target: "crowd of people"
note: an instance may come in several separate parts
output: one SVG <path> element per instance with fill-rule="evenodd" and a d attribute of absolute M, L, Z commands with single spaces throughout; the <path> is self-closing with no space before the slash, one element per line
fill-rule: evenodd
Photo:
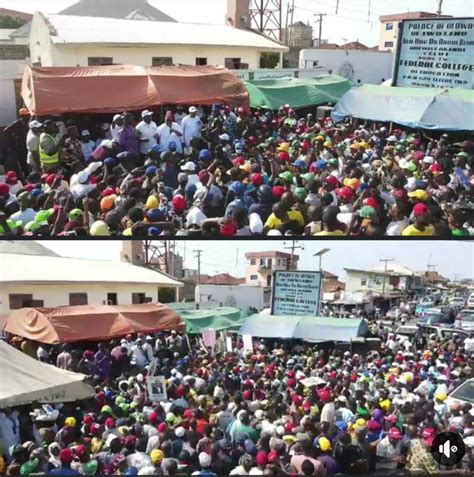
<path fill-rule="evenodd" d="M 473 167 L 474 143 L 471 135 L 430 133 L 352 119 L 334 125 L 330 118 L 316 119 L 313 114 L 299 114 L 286 104 L 277 111 L 253 111 L 216 104 L 209 109 L 193 107 L 165 111 L 162 123 L 158 112 L 121 113 L 100 124 L 91 116 L 76 115 L 67 117 L 33 118 L 24 109 L 20 119 L 5 129 L 6 144 L 0 150 L 0 235 L 44 237 L 51 236 L 142 236 L 181 235 L 223 237 L 300 235 L 319 236 L 437 236 L 442 238 L 469 236 L 474 233 L 473 202 L 474 180 Z"/>
<path fill-rule="evenodd" d="M 300 342 L 254 340 L 253 350 L 246 349 L 238 337 L 232 338 L 232 351 L 218 344 L 212 354 L 192 335 L 189 341 L 176 332 L 133 336 L 97 344 L 63 344 L 51 348 L 14 337 L 10 343 L 33 357 L 67 370 L 85 373 L 96 392 L 89 400 L 55 405 L 33 403 L 27 407 L 0 410 L 0 473 L 10 475 L 50 474 L 55 475 L 225 475 L 322 476 L 340 473 L 353 475 L 410 473 L 415 475 L 450 474 L 472 475 L 474 468 L 474 420 L 472 403 L 446 400 L 449 392 L 473 376 L 473 354 L 466 351 L 458 335 L 442 343 L 435 335 L 420 349 L 415 343 L 399 340 L 382 325 L 372 322 L 372 333 L 381 338 L 381 348 L 362 354 Z M 443 467 L 434 459 L 431 449 L 435 436 L 442 431 L 455 432 L 463 441 L 467 452 L 460 463 L 448 468 Z M 165 378 L 167 397 L 158 401 L 151 399 L 146 387 L 150 366 Z"/>

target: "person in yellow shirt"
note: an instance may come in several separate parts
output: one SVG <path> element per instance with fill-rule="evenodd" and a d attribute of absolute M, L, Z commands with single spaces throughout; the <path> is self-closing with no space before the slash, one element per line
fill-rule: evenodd
<path fill-rule="evenodd" d="M 299 226 L 303 228 L 305 223 L 303 215 L 299 211 L 293 210 L 288 210 L 287 204 L 283 202 L 279 202 L 272 207 L 272 212 L 266 222 L 263 232 L 264 236 L 269 230 L 276 229 L 284 225 L 288 225 L 292 222 L 296 222 Z"/>
<path fill-rule="evenodd" d="M 415 218 L 414 224 L 407 226 L 402 232 L 402 236 L 434 236 L 434 228 L 431 224 L 431 215 L 429 210 L 425 203 L 417 203 L 413 209 L 413 214 Z"/>
<path fill-rule="evenodd" d="M 322 217 L 323 227 L 323 231 L 313 234 L 316 236 L 345 236 L 344 232 L 339 227 L 341 225 L 337 219 L 339 208 L 335 206 L 329 206 L 325 211 Z"/>

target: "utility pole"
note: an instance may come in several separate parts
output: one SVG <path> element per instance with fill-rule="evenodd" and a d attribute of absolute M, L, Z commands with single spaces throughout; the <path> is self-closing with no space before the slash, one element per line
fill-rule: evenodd
<path fill-rule="evenodd" d="M 290 38 L 289 39 L 288 46 L 292 47 L 291 46 L 291 45 L 293 37 L 293 24 L 295 5 L 294 7 L 295 0 L 292 1 L 291 12 L 291 18 L 289 28 L 289 34 Z"/>
<path fill-rule="evenodd" d="M 203 251 L 201 250 L 193 250 L 193 251 L 195 254 L 195 258 L 197 258 L 198 262 L 198 277 L 197 282 L 198 286 L 200 284 L 201 274 L 201 255 Z"/>
<path fill-rule="evenodd" d="M 316 21 L 319 22 L 319 27 L 318 44 L 318 48 L 322 47 L 321 46 L 322 34 L 322 27 L 323 17 L 327 15 L 324 13 L 316 13 L 315 16 L 320 18 Z"/>
<path fill-rule="evenodd" d="M 443 0 L 438 0 L 438 9 L 436 13 L 439 15 L 443 14 L 442 13 L 442 8 Z"/>
<path fill-rule="evenodd" d="M 287 6 L 286 16 L 285 29 L 285 45 L 287 46 L 289 45 L 288 32 L 288 27 L 289 19 L 290 7 L 288 3 Z"/>
<path fill-rule="evenodd" d="M 295 269 L 294 262 L 294 256 L 295 250 L 299 249 L 304 250 L 304 245 L 295 245 L 300 241 L 296 240 L 292 240 L 292 245 L 284 248 L 285 249 L 291 250 L 290 269 L 290 270 L 294 270 Z"/>
<path fill-rule="evenodd" d="M 382 294 L 386 293 L 385 292 L 386 280 L 386 274 L 388 270 L 387 265 L 388 267 L 388 262 L 392 262 L 394 261 L 393 257 L 392 259 L 384 258 L 386 259 L 382 259 L 378 260 L 381 262 L 385 262 L 384 273 L 383 281 L 383 285 Z"/>

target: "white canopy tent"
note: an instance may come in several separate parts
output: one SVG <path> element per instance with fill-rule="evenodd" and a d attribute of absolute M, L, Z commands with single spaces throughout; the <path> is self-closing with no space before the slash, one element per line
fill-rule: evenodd
<path fill-rule="evenodd" d="M 74 401 L 89 398 L 94 394 L 93 388 L 84 382 L 86 375 L 63 370 L 51 365 L 43 363 L 32 358 L 4 342 L 0 340 L 0 409 L 28 404 L 35 401 L 42 403 L 52 403 Z"/>

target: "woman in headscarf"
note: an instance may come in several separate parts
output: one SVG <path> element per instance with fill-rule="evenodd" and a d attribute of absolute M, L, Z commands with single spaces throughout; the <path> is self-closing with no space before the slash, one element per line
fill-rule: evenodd
<path fill-rule="evenodd" d="M 61 466 L 61 462 L 59 458 L 60 451 L 61 449 L 58 443 L 54 442 L 48 446 L 48 452 L 49 456 L 48 463 L 48 472 L 55 469 L 59 469 Z"/>

